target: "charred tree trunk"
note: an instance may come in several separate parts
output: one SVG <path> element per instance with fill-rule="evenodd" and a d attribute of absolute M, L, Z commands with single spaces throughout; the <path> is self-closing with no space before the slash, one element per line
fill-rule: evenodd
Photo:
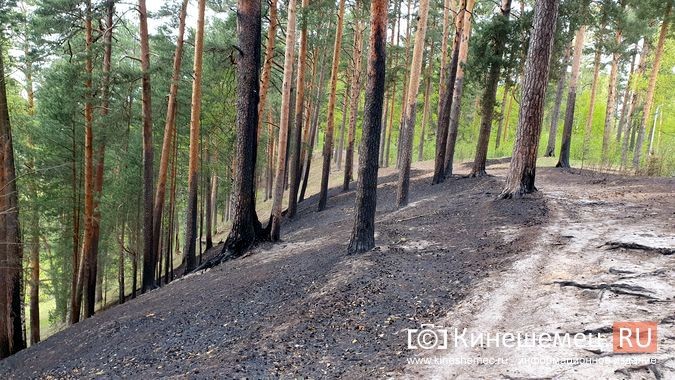
<path fill-rule="evenodd" d="M 403 121 L 400 130 L 403 136 L 401 140 L 402 145 L 399 151 L 401 155 L 401 162 L 397 190 L 397 207 L 400 208 L 408 205 L 409 193 L 410 172 L 412 159 L 412 151 L 415 125 L 416 121 L 417 101 L 419 89 L 426 32 L 429 6 L 429 0 L 420 0 L 417 30 L 415 35 L 414 50 L 412 56 L 412 63 L 408 83 L 407 98 L 404 104 L 405 110 Z"/>
<path fill-rule="evenodd" d="M 471 21 L 473 8 L 475 4 L 475 0 L 468 0 L 466 9 L 464 13 L 464 23 L 462 29 L 462 33 L 461 42 L 459 48 L 458 63 L 456 77 L 454 83 L 452 106 L 450 110 L 450 124 L 448 129 L 447 142 L 445 153 L 445 166 L 444 164 L 445 177 L 451 176 L 453 169 L 453 163 L 456 141 L 458 133 L 461 104 L 461 99 L 463 91 L 464 77 L 464 66 L 467 60 L 470 34 L 472 25 Z"/>
<path fill-rule="evenodd" d="M 294 113 L 295 121 L 291 135 L 292 144 L 291 147 L 289 177 L 290 184 L 289 191 L 289 204 L 287 214 L 288 218 L 293 218 L 297 211 L 297 207 L 299 187 L 302 136 L 305 105 L 305 76 L 306 66 L 308 37 L 307 26 L 307 16 L 304 12 L 308 9 L 309 4 L 309 0 L 302 0 L 302 6 L 303 12 L 301 23 L 300 44 L 298 59 L 296 83 L 296 96 Z"/>
<path fill-rule="evenodd" d="M 432 85 L 431 85 L 433 62 L 434 48 L 434 44 L 432 40 L 431 44 L 427 66 L 426 75 L 426 81 L 424 95 L 423 115 L 422 120 L 422 129 L 420 134 L 420 138 L 418 148 L 418 155 L 417 160 L 422 161 L 424 157 L 424 149 L 426 126 L 429 120 L 430 105 L 429 104 L 430 94 Z"/>
<path fill-rule="evenodd" d="M 150 69 L 150 54 L 146 4 L 145 0 L 139 0 L 141 55 L 142 77 L 142 101 L 143 123 L 143 272 L 142 291 L 146 292 L 156 287 L 155 271 L 156 265 L 156 259 L 153 249 L 153 207 L 154 199 L 153 162 L 154 158 L 152 134 L 152 115 Z"/>
<path fill-rule="evenodd" d="M 4 55 L 0 53 L 0 217 L 0 264 L 0 283 L 4 284 L 0 288 L 0 360 L 21 350 L 26 347 L 22 314 L 23 253 L 19 221 L 18 198 L 12 136 L 9 113 L 5 79 L 4 62 Z M 0 52 L 5 51 L 2 47 L 2 39 L 0 39 Z"/>
<path fill-rule="evenodd" d="M 478 141 L 471 175 L 473 177 L 486 175 L 486 163 L 494 109 L 501 68 L 501 60 L 506 42 L 507 33 L 500 33 L 495 38 L 493 49 L 493 55 L 498 60 L 491 63 L 481 102 L 482 106 L 481 111 L 481 121 Z M 501 7 L 500 23 L 507 24 L 510 16 L 511 6 L 511 0 L 502 0 Z"/>
<path fill-rule="evenodd" d="M 560 151 L 559 161 L 555 167 L 566 168 L 570 168 L 570 158 L 571 138 L 575 109 L 577 85 L 578 81 L 586 27 L 583 25 L 576 31 L 572 68 L 569 85 L 564 126 Z"/>
<path fill-rule="evenodd" d="M 188 175 L 188 200 L 186 210 L 186 220 L 185 243 L 184 253 L 186 260 L 186 272 L 192 271 L 197 266 L 196 257 L 197 219 L 197 196 L 199 181 L 199 176 L 198 172 L 199 166 L 200 140 L 201 96 L 201 86 L 203 59 L 203 48 L 205 0 L 200 0 L 195 41 L 194 64 L 194 77 L 192 89 L 192 100 L 190 130 L 189 164 Z"/>
<path fill-rule="evenodd" d="M 370 250 L 375 247 L 374 235 L 377 194 L 378 158 L 378 143 L 381 130 L 385 83 L 386 53 L 386 39 L 387 0 L 372 0 L 370 12 L 371 16 L 371 31 L 369 43 L 369 55 L 364 113 L 363 137 L 361 142 L 358 175 L 359 179 L 356 190 L 355 219 L 350 241 L 347 249 L 349 253 L 360 253 Z"/>
<path fill-rule="evenodd" d="M 256 214 L 254 185 L 257 149 L 258 108 L 260 83 L 259 70 L 261 55 L 260 49 L 261 41 L 261 6 L 260 1 L 252 0 L 238 0 L 237 11 L 237 17 L 238 45 L 241 50 L 237 59 L 237 83 L 235 167 L 234 166 L 233 217 L 232 228 L 224 245 L 223 252 L 208 265 L 212 265 L 229 257 L 237 257 L 241 255 L 257 241 L 265 238 L 265 234 Z"/>
<path fill-rule="evenodd" d="M 295 52 L 296 36 L 296 0 L 289 0 L 288 7 L 288 22 L 286 30 L 286 40 L 283 81 L 282 86 L 282 94 L 281 113 L 279 125 L 279 137 L 277 159 L 277 168 L 274 179 L 274 185 L 272 195 L 272 209 L 269 222 L 270 226 L 270 237 L 272 241 L 279 241 L 280 237 L 280 228 L 282 212 L 282 206 L 285 180 L 285 174 L 288 138 L 288 133 L 291 121 L 291 98 L 293 74 L 293 67 Z"/>
<path fill-rule="evenodd" d="M 84 206 L 84 213 L 85 223 L 83 243 L 81 249 L 78 267 L 76 293 L 72 299 L 71 308 L 71 315 L 70 324 L 79 323 L 80 317 L 84 284 L 91 272 L 92 261 L 89 255 L 93 241 L 94 195 L 93 138 L 93 98 L 92 78 L 93 66 L 91 54 L 93 37 L 91 13 L 91 2 L 87 1 L 86 5 L 85 26 L 85 46 L 86 51 L 85 68 L 86 73 L 85 88 L 86 92 L 84 109 L 85 123 L 84 168 L 84 191 L 85 195 Z"/>
<path fill-rule="evenodd" d="M 448 134 L 448 130 L 450 123 L 450 115 L 453 102 L 454 89 L 459 61 L 459 50 L 461 43 L 462 33 L 467 5 L 467 0 L 461 0 L 455 20 L 455 36 L 453 42 L 452 57 L 450 65 L 448 67 L 448 71 L 444 94 L 440 99 L 438 123 L 436 139 L 436 147 L 434 173 L 432 184 L 439 184 L 445 180 L 445 153 L 447 148 Z"/>
<path fill-rule="evenodd" d="M 333 58 L 330 83 L 331 87 L 327 115 L 327 123 L 324 142 L 323 153 L 323 162 L 319 203 L 318 206 L 318 211 L 322 211 L 326 208 L 328 196 L 328 184 L 330 173 L 331 156 L 333 143 L 334 123 L 334 117 L 336 98 L 337 80 L 338 74 L 343 33 L 345 0 L 339 0 L 338 17 L 335 41 L 333 52 Z"/>
<path fill-rule="evenodd" d="M 505 187 L 500 196 L 502 198 L 518 197 L 536 191 L 535 182 L 536 161 L 544 109 L 544 101 L 550 65 L 550 58 L 557 20 L 559 0 L 541 0 L 536 3 L 534 21 L 526 63 L 523 90 L 515 145 Z"/>

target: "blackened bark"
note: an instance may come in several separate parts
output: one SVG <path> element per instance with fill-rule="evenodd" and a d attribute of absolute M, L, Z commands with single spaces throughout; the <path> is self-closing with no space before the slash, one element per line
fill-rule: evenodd
<path fill-rule="evenodd" d="M 18 197 L 12 137 L 7 98 L 3 57 L 1 52 L 4 51 L 0 39 L 0 281 L 1 285 L 0 290 L 0 360 L 21 350 L 26 347 L 24 333 L 22 313 L 23 255 L 19 221 Z"/>
<path fill-rule="evenodd" d="M 371 31 L 369 45 L 369 56 L 364 115 L 363 136 L 360 148 L 360 156 L 358 174 L 359 179 L 356 191 L 355 220 L 348 248 L 348 253 L 359 253 L 367 251 L 375 247 L 374 236 L 377 186 L 379 141 L 382 123 L 382 118 L 386 61 L 386 36 L 387 0 L 371 0 Z"/>
<path fill-rule="evenodd" d="M 153 212 L 154 196 L 153 165 L 154 156 L 152 134 L 152 116 L 150 70 L 150 55 L 146 4 L 145 0 L 139 0 L 140 27 L 142 82 L 143 139 L 143 268 L 142 291 L 145 292 L 152 289 L 156 286 L 155 281 L 156 258 L 153 249 Z"/>
<path fill-rule="evenodd" d="M 536 191 L 535 184 L 536 160 L 543 116 L 545 95 L 550 65 L 550 58 L 558 13 L 559 0 L 541 0 L 536 3 L 534 21 L 527 57 L 521 104 L 516 139 L 509 171 L 507 175 L 506 185 L 500 196 L 502 198 L 510 198 L 514 196 L 519 196 Z"/>
<path fill-rule="evenodd" d="M 448 132 L 450 121 L 450 111 L 452 107 L 453 96 L 459 58 L 459 47 L 462 34 L 463 21 L 464 19 L 463 14 L 466 7 L 466 0 L 461 0 L 459 11 L 455 24 L 456 28 L 453 44 L 453 50 L 451 62 L 448 68 L 447 80 L 444 93 L 440 100 L 441 103 L 439 109 L 438 123 L 436 141 L 436 149 L 434 173 L 432 183 L 437 184 L 445 181 L 445 154 L 447 146 Z"/>
<path fill-rule="evenodd" d="M 486 163 L 494 109 L 501 68 L 501 61 L 506 41 L 507 33 L 499 33 L 495 38 L 492 54 L 496 60 L 491 63 L 490 69 L 482 98 L 481 121 L 478 141 L 471 176 L 481 176 L 486 174 Z M 498 19 L 500 23 L 507 24 L 511 9 L 511 0 L 503 0 L 501 6 L 501 14 Z"/>
<path fill-rule="evenodd" d="M 212 261 L 204 263 L 212 266 L 229 257 L 236 257 L 241 255 L 254 244 L 257 240 L 264 239 L 265 234 L 256 214 L 254 186 L 257 149 L 258 104 L 259 98 L 260 75 L 259 71 L 261 56 L 261 2 L 254 0 L 238 0 L 237 19 L 238 46 L 240 50 L 237 60 L 237 100 L 235 161 L 234 176 L 234 212 L 232 228 L 224 245 L 222 253 Z"/>

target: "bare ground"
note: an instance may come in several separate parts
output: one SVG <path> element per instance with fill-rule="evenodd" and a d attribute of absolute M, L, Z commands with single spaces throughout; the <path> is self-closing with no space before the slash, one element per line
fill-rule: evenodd
<path fill-rule="evenodd" d="M 297 219 L 283 225 L 284 243 L 257 247 L 251 254 L 201 274 L 192 275 L 80 323 L 0 363 L 0 378 L 68 378 L 169 377 L 210 378 L 319 377 L 578 378 L 598 372 L 601 378 L 666 374 L 673 368 L 673 256 L 651 250 L 618 248 L 604 243 L 631 242 L 654 248 L 672 248 L 675 205 L 673 179 L 628 178 L 584 172 L 565 173 L 555 169 L 541 169 L 538 174 L 539 194 L 519 200 L 495 201 L 503 182 L 503 161 L 490 168 L 495 177 L 453 178 L 440 185 L 430 186 L 431 162 L 418 165 L 413 174 L 410 207 L 394 211 L 395 172 L 383 169 L 378 194 L 377 249 L 364 255 L 347 256 L 345 250 L 352 223 L 353 192 L 334 191 L 327 210 L 317 214 L 315 196 L 302 203 Z M 575 330 L 603 326 L 615 320 L 662 320 L 664 339 L 657 367 L 630 369 L 619 367 L 534 368 L 523 366 L 447 366 L 410 364 L 410 359 L 446 355 L 473 355 L 477 352 L 407 350 L 407 328 L 418 328 L 422 323 L 451 324 L 481 329 L 512 329 L 533 326 L 549 329 Z M 641 285 L 642 296 L 613 293 L 611 284 Z M 492 354 L 516 357 L 554 353 L 535 348 L 525 353 L 497 352 Z M 581 284 L 605 284 L 609 287 L 596 290 L 562 285 L 561 280 Z"/>

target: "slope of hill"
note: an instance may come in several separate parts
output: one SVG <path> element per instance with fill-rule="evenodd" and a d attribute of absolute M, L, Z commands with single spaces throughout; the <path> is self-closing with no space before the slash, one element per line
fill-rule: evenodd
<path fill-rule="evenodd" d="M 396 174 L 384 172 L 378 194 L 377 249 L 364 255 L 348 256 L 345 251 L 352 224 L 353 193 L 332 192 L 327 211 L 317 213 L 315 196 L 302 203 L 297 219 L 284 223 L 282 244 L 258 246 L 248 256 L 190 276 L 84 321 L 0 363 L 0 378 L 196 377 L 332 377 L 355 378 L 392 376 L 469 375 L 478 368 L 410 365 L 410 359 L 436 353 L 408 349 L 408 329 L 418 329 L 422 324 L 460 321 L 465 325 L 492 329 L 517 328 L 522 323 L 547 323 L 554 327 L 568 323 L 578 329 L 592 323 L 592 318 L 582 318 L 591 306 L 568 300 L 596 297 L 604 289 L 573 291 L 574 286 L 554 281 L 594 282 L 588 273 L 608 270 L 598 258 L 621 251 L 623 256 L 637 258 L 631 270 L 639 274 L 640 260 L 662 260 L 666 276 L 659 293 L 645 293 L 660 301 L 651 304 L 650 314 L 667 322 L 667 310 L 673 311 L 673 270 L 672 257 L 661 253 L 626 250 L 596 250 L 587 256 L 584 250 L 630 223 L 637 232 L 653 234 L 642 238 L 646 245 L 658 243 L 672 248 L 673 202 L 673 179 L 635 179 L 590 173 L 566 173 L 553 169 L 541 169 L 538 178 L 541 194 L 517 200 L 495 201 L 503 183 L 503 163 L 490 168 L 497 176 L 477 178 L 453 178 L 440 185 L 430 186 L 431 163 L 420 163 L 413 172 L 410 206 L 400 210 L 394 208 Z M 556 296 L 568 301 L 565 322 L 555 314 L 538 315 L 535 310 L 549 307 Z M 481 368 L 487 378 L 507 373 L 516 377 L 528 374 L 527 368 Z M 662 372 L 673 366 L 672 340 L 664 351 Z M 581 241 L 565 228 L 573 223 L 577 234 L 589 236 Z M 649 301 L 646 297 L 629 296 L 627 303 Z M 521 262 L 529 258 L 539 263 L 528 269 Z M 550 261 L 558 252 L 568 259 Z M 612 316 L 603 314 L 602 325 Z"/>

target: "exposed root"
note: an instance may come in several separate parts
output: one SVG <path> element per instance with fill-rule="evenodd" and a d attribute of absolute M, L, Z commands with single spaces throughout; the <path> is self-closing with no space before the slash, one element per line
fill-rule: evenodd
<path fill-rule="evenodd" d="M 623 249 L 630 249 L 648 251 L 656 252 L 665 255 L 671 255 L 675 254 L 675 248 L 661 247 L 652 247 L 637 243 L 631 242 L 627 242 L 609 241 L 604 244 L 608 250 Z"/>
<path fill-rule="evenodd" d="M 657 300 L 659 299 L 644 293 L 653 293 L 645 288 L 640 286 L 625 284 L 583 284 L 572 281 L 556 281 L 555 283 L 560 285 L 561 287 L 565 287 L 569 286 L 587 290 L 605 290 L 610 291 L 616 294 L 628 295 L 645 298 L 652 300 Z"/>
<path fill-rule="evenodd" d="M 615 373 L 624 375 L 630 377 L 632 373 L 641 371 L 645 371 L 649 372 L 653 374 L 655 379 L 660 380 L 665 378 L 662 371 L 664 367 L 662 364 L 656 363 L 647 364 L 629 367 L 618 369 L 613 372 Z"/>

